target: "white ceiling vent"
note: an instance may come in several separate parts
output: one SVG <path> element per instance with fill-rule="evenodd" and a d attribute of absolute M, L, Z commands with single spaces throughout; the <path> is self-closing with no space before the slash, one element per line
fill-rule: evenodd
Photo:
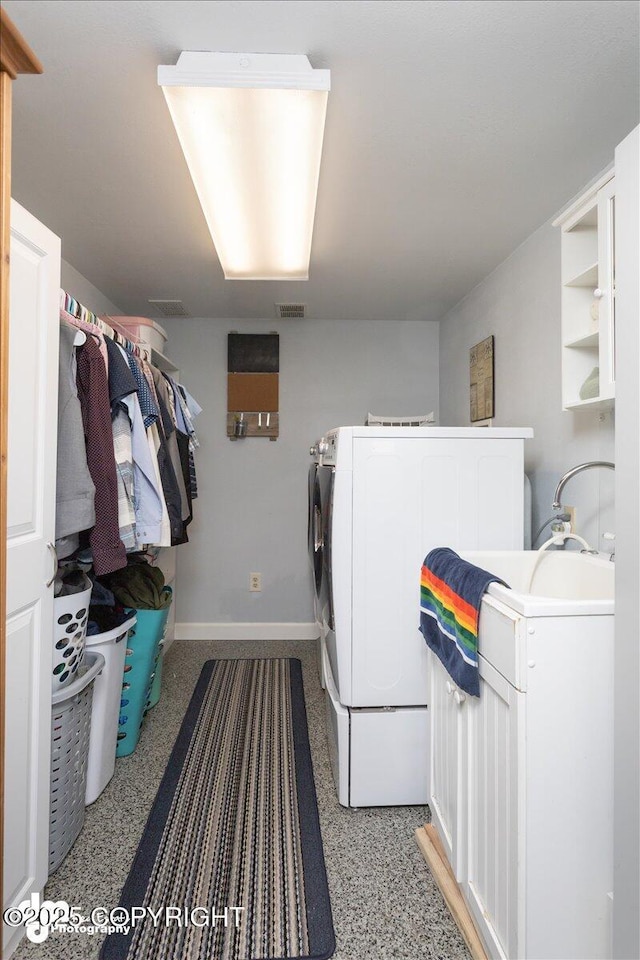
<path fill-rule="evenodd" d="M 305 319 L 305 305 L 298 303 L 281 303 L 279 304 L 275 304 L 276 317 L 279 319 Z"/>
<path fill-rule="evenodd" d="M 181 300 L 171 300 L 151 299 L 147 302 L 157 311 L 159 315 L 166 318 L 189 317 L 189 313 L 185 308 Z"/>

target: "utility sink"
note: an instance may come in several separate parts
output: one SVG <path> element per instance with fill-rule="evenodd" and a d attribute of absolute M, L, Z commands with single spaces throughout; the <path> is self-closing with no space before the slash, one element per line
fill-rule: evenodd
<path fill-rule="evenodd" d="M 431 806 L 433 819 L 445 842 L 450 835 L 453 853 L 460 849 L 458 882 L 491 958 L 611 958 L 610 897 L 613 882 L 612 815 L 613 806 L 614 636 L 614 563 L 600 557 L 568 551 L 465 552 L 461 556 L 508 581 L 513 589 L 492 583 L 481 603 L 478 634 L 479 698 L 469 696 L 452 683 L 438 661 L 433 667 L 430 696 L 432 760 Z"/>
<path fill-rule="evenodd" d="M 460 553 L 463 558 L 496 575 L 509 584 L 510 590 L 495 582 L 489 585 L 488 594 L 525 616 L 557 616 L 612 615 L 614 610 L 615 564 L 607 559 L 570 550 L 562 551 L 477 551 Z"/>

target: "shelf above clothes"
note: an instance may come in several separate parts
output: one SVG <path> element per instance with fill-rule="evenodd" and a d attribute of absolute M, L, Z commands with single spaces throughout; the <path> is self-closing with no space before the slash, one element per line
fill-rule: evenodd
<path fill-rule="evenodd" d="M 178 373 L 179 368 L 167 357 L 162 353 L 152 348 L 151 351 L 151 362 L 162 371 L 170 375 Z"/>

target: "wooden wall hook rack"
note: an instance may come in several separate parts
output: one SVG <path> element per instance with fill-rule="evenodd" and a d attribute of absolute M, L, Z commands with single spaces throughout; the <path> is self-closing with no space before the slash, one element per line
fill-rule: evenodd
<path fill-rule="evenodd" d="M 229 439 L 236 440 L 248 437 L 267 437 L 271 440 L 276 440 L 279 435 L 279 412 L 251 412 L 228 411 L 227 416 L 227 435 Z"/>

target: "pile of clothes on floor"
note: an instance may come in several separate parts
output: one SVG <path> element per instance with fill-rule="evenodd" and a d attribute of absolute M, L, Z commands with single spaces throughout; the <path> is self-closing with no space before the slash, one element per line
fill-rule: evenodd
<path fill-rule="evenodd" d="M 170 588 L 166 587 L 163 572 L 156 566 L 152 566 L 144 555 L 130 555 L 126 566 L 112 573 L 98 577 L 91 566 L 77 559 L 60 564 L 54 586 L 54 596 L 60 597 L 91 590 L 87 628 L 87 635 L 92 636 L 114 630 L 131 616 L 131 609 L 160 610 L 170 606 L 172 595 Z"/>

